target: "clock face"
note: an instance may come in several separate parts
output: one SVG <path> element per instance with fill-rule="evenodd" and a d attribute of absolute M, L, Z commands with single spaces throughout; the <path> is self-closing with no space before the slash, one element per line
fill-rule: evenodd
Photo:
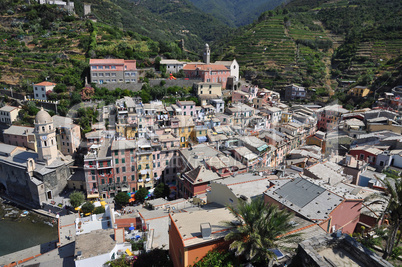
<path fill-rule="evenodd" d="M 47 136 L 42 136 L 42 140 L 45 141 L 47 140 Z"/>

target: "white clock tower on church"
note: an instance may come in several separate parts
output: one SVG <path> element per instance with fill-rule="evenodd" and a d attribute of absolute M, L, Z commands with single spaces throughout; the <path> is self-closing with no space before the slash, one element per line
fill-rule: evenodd
<path fill-rule="evenodd" d="M 52 117 L 42 108 L 36 115 L 34 124 L 35 126 L 34 132 L 36 139 L 37 150 L 38 156 L 38 161 L 42 161 L 46 163 L 46 165 L 50 165 L 58 156 L 57 143 L 56 141 L 55 130 Z"/>

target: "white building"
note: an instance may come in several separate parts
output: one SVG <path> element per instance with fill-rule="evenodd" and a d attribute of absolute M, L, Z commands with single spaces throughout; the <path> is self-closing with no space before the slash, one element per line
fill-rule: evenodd
<path fill-rule="evenodd" d="M 162 59 L 160 62 L 161 65 L 166 65 L 166 73 L 170 73 L 174 74 L 179 72 L 186 64 L 186 62 L 182 62 L 174 59 Z"/>
<path fill-rule="evenodd" d="M 239 79 L 239 65 L 236 60 L 235 58 L 233 61 L 217 61 L 213 64 L 223 65 L 230 69 L 230 76 L 231 76 L 235 77 L 235 81 L 238 81 Z"/>
<path fill-rule="evenodd" d="M 53 90 L 56 85 L 56 83 L 54 83 L 45 81 L 37 84 L 33 84 L 34 99 L 41 100 L 47 100 L 47 93 L 53 91 Z"/>
<path fill-rule="evenodd" d="M 224 112 L 224 108 L 225 102 L 221 99 L 212 99 L 211 98 L 210 103 L 215 109 L 215 113 L 222 113 Z"/>
<path fill-rule="evenodd" d="M 20 108 L 12 106 L 7 106 L 7 105 L 0 108 L 0 122 L 3 123 L 10 124 L 17 119 Z"/>

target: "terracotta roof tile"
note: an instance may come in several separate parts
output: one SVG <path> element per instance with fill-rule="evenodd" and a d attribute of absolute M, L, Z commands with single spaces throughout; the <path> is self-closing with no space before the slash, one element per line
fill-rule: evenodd
<path fill-rule="evenodd" d="M 124 59 L 90 59 L 90 65 L 95 64 L 109 64 L 124 65 Z"/>
<path fill-rule="evenodd" d="M 223 65 L 211 64 L 188 64 L 182 69 L 185 70 L 194 70 L 198 69 L 201 71 L 218 70 L 224 70 L 228 71 L 228 68 Z"/>
<path fill-rule="evenodd" d="M 57 84 L 55 83 L 45 81 L 37 84 L 33 84 L 35 85 L 40 86 L 54 86 Z"/>

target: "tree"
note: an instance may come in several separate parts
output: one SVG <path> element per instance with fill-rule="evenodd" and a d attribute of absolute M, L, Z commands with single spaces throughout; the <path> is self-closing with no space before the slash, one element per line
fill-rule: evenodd
<path fill-rule="evenodd" d="M 218 266 L 223 267 L 240 266 L 240 263 L 235 257 L 232 253 L 225 251 L 211 250 L 199 261 L 194 264 L 193 267 L 201 267 Z"/>
<path fill-rule="evenodd" d="M 114 198 L 115 203 L 121 206 L 122 206 L 126 205 L 129 201 L 130 197 L 126 192 L 119 192 Z"/>
<path fill-rule="evenodd" d="M 102 206 L 98 206 L 97 208 L 96 206 L 93 212 L 95 214 L 101 214 L 105 212 L 105 208 Z"/>
<path fill-rule="evenodd" d="M 140 201 L 143 202 L 148 194 L 148 189 L 147 189 L 143 187 L 144 188 L 140 188 L 135 194 L 135 199 Z"/>
<path fill-rule="evenodd" d="M 74 191 L 74 192 L 70 194 L 70 201 L 71 205 L 75 208 L 78 207 L 84 202 L 85 198 L 84 194 L 82 192 L 78 191 Z"/>
<path fill-rule="evenodd" d="M 154 196 L 157 198 L 162 198 L 169 197 L 170 193 L 170 189 L 169 186 L 163 183 L 159 183 L 155 188 L 154 192 Z"/>
<path fill-rule="evenodd" d="M 95 208 L 94 204 L 90 202 L 87 202 L 83 204 L 81 208 L 81 210 L 84 214 L 88 213 L 92 213 L 93 212 Z"/>
<path fill-rule="evenodd" d="M 253 263 L 262 264 L 266 265 L 274 260 L 275 254 L 269 250 L 278 247 L 278 241 L 284 241 L 295 237 L 295 234 L 289 235 L 285 235 L 293 228 L 290 222 L 292 214 L 285 210 L 280 210 L 277 206 L 265 204 L 262 198 L 253 199 L 250 204 L 241 200 L 236 207 L 231 206 L 227 207 L 240 223 L 234 221 L 226 223 L 235 229 L 224 237 L 228 241 L 234 241 L 230 244 L 229 248 L 234 251 L 237 256 L 241 255 Z"/>
<path fill-rule="evenodd" d="M 138 267 L 158 266 L 159 267 L 173 267 L 173 264 L 169 257 L 168 252 L 167 250 L 159 249 L 154 249 L 146 253 L 144 253 L 138 256 L 138 257 L 135 261 L 133 266 Z"/>
<path fill-rule="evenodd" d="M 386 259 L 390 256 L 394 249 L 394 247 L 398 247 L 400 239 L 396 240 L 399 229 L 401 225 L 402 219 L 402 178 L 395 179 L 387 178 L 383 180 L 386 187 L 389 198 L 387 206 L 383 215 L 386 216 L 390 224 L 388 233 L 387 234 L 387 240 L 383 258 Z M 370 203 L 369 205 L 387 202 L 387 198 L 382 195 L 374 194 L 367 200 L 374 198 L 381 198 Z"/>

